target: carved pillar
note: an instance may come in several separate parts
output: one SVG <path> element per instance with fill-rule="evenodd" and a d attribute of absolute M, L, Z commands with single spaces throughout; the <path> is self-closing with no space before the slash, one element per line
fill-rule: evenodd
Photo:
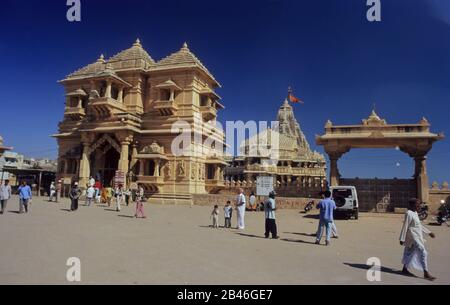
<path fill-rule="evenodd" d="M 109 80 L 107 80 L 107 84 L 105 92 L 105 97 L 107 98 L 111 98 L 111 96 L 112 82 Z"/>
<path fill-rule="evenodd" d="M 137 159 L 138 152 L 137 149 L 137 143 L 133 143 L 132 146 L 131 161 L 130 165 L 130 169 L 132 169 L 136 164 L 138 160 Z"/>
<path fill-rule="evenodd" d="M 160 162 L 161 164 L 160 160 L 155 160 L 154 163 L 155 164 L 154 171 L 154 175 L 155 177 L 159 177 L 160 175 Z"/>
<path fill-rule="evenodd" d="M 415 169 L 416 177 L 415 175 L 417 186 L 417 193 L 418 199 L 419 199 L 423 202 L 427 202 L 428 204 L 429 198 L 429 182 L 427 174 L 426 165 L 426 161 L 427 157 L 425 156 L 418 156 L 414 158 L 415 162 Z"/>
<path fill-rule="evenodd" d="M 79 166 L 79 186 L 84 189 L 87 186 L 89 178 L 90 172 L 90 163 L 89 159 L 90 151 L 90 145 L 91 143 L 86 139 L 82 139 L 83 150 Z"/>
<path fill-rule="evenodd" d="M 121 103 L 123 102 L 123 94 L 124 88 L 122 87 L 120 87 L 118 92 L 118 96 L 117 101 Z"/>
<path fill-rule="evenodd" d="M 139 176 L 144 176 L 145 174 L 145 160 L 143 159 L 142 158 L 139 162 L 140 167 L 139 168 Z"/>
<path fill-rule="evenodd" d="M 125 175 L 127 175 L 129 170 L 129 146 L 133 140 L 133 138 L 132 134 L 128 133 L 120 133 L 116 135 L 120 142 L 121 146 L 120 159 L 119 158 L 118 170 L 122 171 Z M 126 185 L 124 185 L 124 188 L 126 188 Z"/>
<path fill-rule="evenodd" d="M 175 96 L 175 92 L 174 89 L 170 89 L 170 94 L 169 101 L 174 101 Z"/>
<path fill-rule="evenodd" d="M 218 181 L 221 180 L 220 177 L 220 169 L 219 165 L 216 165 L 215 168 L 215 175 L 214 180 Z"/>
<path fill-rule="evenodd" d="M 337 155 L 329 155 L 330 161 L 330 182 L 331 186 L 338 186 L 339 184 L 339 175 L 338 164 L 339 156 Z"/>

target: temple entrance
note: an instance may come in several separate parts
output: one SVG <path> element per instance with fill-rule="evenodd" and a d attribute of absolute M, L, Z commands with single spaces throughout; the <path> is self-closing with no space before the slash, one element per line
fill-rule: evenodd
<path fill-rule="evenodd" d="M 114 149 L 112 148 L 105 154 L 104 159 L 104 166 L 102 170 L 101 171 L 102 185 L 112 186 L 113 184 L 112 182 L 114 178 L 116 172 L 118 168 L 119 158 L 120 160 L 120 154 Z"/>
<path fill-rule="evenodd" d="M 360 203 L 369 210 L 373 210 L 373 203 L 387 203 L 387 210 L 391 210 L 399 205 L 403 207 L 404 196 L 416 197 L 425 203 L 429 202 L 429 184 L 426 166 L 427 155 L 435 142 L 444 138 L 444 134 L 436 134 L 431 132 L 429 123 L 424 117 L 418 124 L 389 124 L 372 110 L 372 114 L 359 125 L 335 125 L 330 121 L 326 122 L 324 135 L 316 137 L 316 143 L 323 146 L 330 159 L 330 178 L 329 182 L 331 186 L 337 186 L 343 183 L 351 185 L 358 185 L 357 190 L 368 202 L 363 202 L 359 199 Z M 376 181 L 375 179 L 359 180 L 343 180 L 339 172 L 338 161 L 344 154 L 355 148 L 394 148 L 406 154 L 414 160 L 414 170 L 413 179 Z M 393 191 L 399 203 L 391 205 L 391 195 Z M 403 188 L 403 192 L 396 191 Z"/>
<path fill-rule="evenodd" d="M 120 154 L 118 150 L 118 146 L 112 136 L 102 136 L 92 148 L 90 156 L 90 175 L 94 177 L 97 180 L 101 182 L 103 186 L 113 186 L 113 180 L 117 171 L 119 166 Z"/>

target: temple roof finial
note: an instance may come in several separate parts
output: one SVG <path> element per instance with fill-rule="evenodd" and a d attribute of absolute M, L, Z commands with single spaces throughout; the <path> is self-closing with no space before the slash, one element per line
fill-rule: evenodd
<path fill-rule="evenodd" d="M 141 42 L 139 38 L 137 38 L 134 44 L 133 45 L 133 46 L 142 47 Z"/>
<path fill-rule="evenodd" d="M 188 43 L 186 42 L 184 42 L 182 48 L 183 49 L 188 49 Z"/>
<path fill-rule="evenodd" d="M 103 63 L 105 62 L 104 56 L 105 55 L 101 54 L 97 61 Z"/>

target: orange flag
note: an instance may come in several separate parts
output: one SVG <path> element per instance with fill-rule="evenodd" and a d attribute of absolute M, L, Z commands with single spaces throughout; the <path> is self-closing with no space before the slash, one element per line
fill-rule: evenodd
<path fill-rule="evenodd" d="M 304 102 L 298 98 L 293 95 L 292 92 L 289 92 L 289 98 L 290 102 L 295 103 L 305 104 L 304 103 Z"/>

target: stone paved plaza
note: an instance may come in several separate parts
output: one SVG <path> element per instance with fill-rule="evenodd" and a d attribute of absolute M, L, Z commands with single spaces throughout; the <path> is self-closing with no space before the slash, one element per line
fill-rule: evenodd
<path fill-rule="evenodd" d="M 80 257 L 82 266 L 81 270 L 82 284 L 367 284 L 365 263 L 369 257 L 381 258 L 383 268 L 381 284 L 430 284 L 420 278 L 409 278 L 398 275 L 402 250 L 397 242 L 402 220 L 402 215 L 362 214 L 359 220 L 338 220 L 337 224 L 341 237 L 329 247 L 313 245 L 314 239 L 310 234 L 315 232 L 317 221 L 313 215 L 306 215 L 294 210 L 283 210 L 278 212 L 278 223 L 280 240 L 267 240 L 263 238 L 263 213 L 247 213 L 247 230 L 241 233 L 235 230 L 209 228 L 210 207 L 146 205 L 146 212 L 150 218 L 145 220 L 132 219 L 134 207 L 125 207 L 120 214 L 102 205 L 91 207 L 80 206 L 79 212 L 68 213 L 69 201 L 58 204 L 50 203 L 36 198 L 28 215 L 20 215 L 16 213 L 18 209 L 17 198 L 13 197 L 8 204 L 8 212 L 0 217 L 0 242 L 1 246 L 0 284 L 66 284 L 66 260 L 70 257 Z M 438 236 L 435 240 L 428 239 L 427 245 L 430 253 L 430 270 L 438 279 L 435 284 L 450 284 L 450 228 L 429 226 Z"/>

